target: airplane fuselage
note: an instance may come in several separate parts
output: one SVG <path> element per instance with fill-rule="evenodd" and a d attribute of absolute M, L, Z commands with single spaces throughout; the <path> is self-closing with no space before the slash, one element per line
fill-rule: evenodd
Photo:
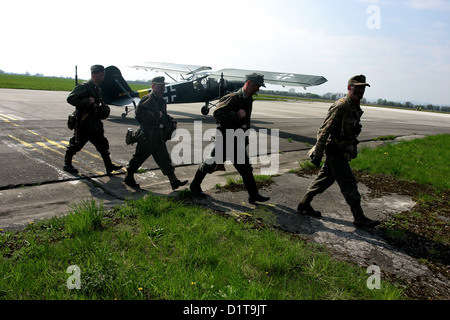
<path fill-rule="evenodd" d="M 165 91 L 163 96 L 167 104 L 180 103 L 207 102 L 215 100 L 227 92 L 232 92 L 238 90 L 245 83 L 241 81 L 225 81 L 221 93 L 220 92 L 220 79 L 210 78 L 202 78 L 197 80 L 174 83 L 166 86 Z M 137 92 L 140 99 L 151 92 L 151 89 L 144 89 Z"/>

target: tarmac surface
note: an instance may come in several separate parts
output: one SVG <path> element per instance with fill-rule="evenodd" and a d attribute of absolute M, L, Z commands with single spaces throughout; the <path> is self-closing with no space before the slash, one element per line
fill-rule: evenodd
<path fill-rule="evenodd" d="M 229 192 L 217 191 L 216 184 L 225 185 L 228 175 L 238 175 L 233 166 L 227 163 L 225 172 L 216 172 L 206 177 L 201 187 L 209 195 L 194 202 L 211 209 L 257 220 L 295 234 L 326 247 L 339 258 L 355 262 L 361 266 L 378 265 L 383 272 L 410 279 L 431 278 L 441 287 L 449 287 L 449 279 L 435 273 L 424 264 L 388 244 L 376 230 L 359 229 L 354 226 L 349 208 L 336 183 L 311 203 L 324 216 L 320 219 L 297 215 L 296 206 L 314 176 L 300 177 L 288 171 L 298 167 L 298 162 L 308 158 L 307 153 L 316 140 L 316 133 L 331 103 L 307 102 L 278 102 L 256 101 L 253 109 L 252 124 L 258 134 L 258 151 L 263 150 L 264 140 L 275 151 L 264 157 L 254 157 L 254 174 L 274 174 L 274 183 L 260 190 L 261 194 L 271 196 L 270 202 L 256 205 L 249 204 L 247 191 Z M 65 148 L 72 133 L 66 126 L 67 116 L 74 108 L 65 102 L 68 92 L 60 92 L 0 89 L 0 230 L 20 230 L 33 221 L 66 214 L 73 206 L 90 199 L 101 201 L 108 208 L 121 203 L 127 198 L 142 197 L 149 193 L 165 196 L 174 196 L 169 183 L 151 158 L 143 164 L 144 172 L 134 175 L 142 189 L 134 190 L 123 183 L 125 169 L 108 176 L 98 153 L 90 143 L 74 157 L 74 165 L 81 172 L 76 176 L 62 171 Z M 400 140 L 450 132 L 450 115 L 373 107 L 363 107 L 361 145 L 377 146 L 383 142 L 371 141 L 376 137 L 394 135 Z M 192 134 L 192 140 L 185 138 L 167 142 L 172 157 L 183 154 L 185 163 L 176 162 L 176 173 L 179 178 L 192 180 L 203 155 L 211 144 L 207 131 L 216 127 L 213 115 L 203 116 L 199 113 L 202 104 L 168 105 L 168 113 L 178 120 L 178 127 Z M 111 115 L 104 123 L 113 162 L 126 166 L 136 147 L 125 145 L 126 128 L 138 128 L 132 112 L 124 120 L 121 116 L 124 108 L 112 107 Z M 369 189 L 363 183 L 358 185 L 363 198 L 362 205 L 368 217 L 382 220 L 393 214 L 409 210 L 416 203 L 408 196 L 393 194 L 377 198 L 368 197 Z M 275 134 L 274 128 L 279 130 L 279 139 L 271 140 Z"/>

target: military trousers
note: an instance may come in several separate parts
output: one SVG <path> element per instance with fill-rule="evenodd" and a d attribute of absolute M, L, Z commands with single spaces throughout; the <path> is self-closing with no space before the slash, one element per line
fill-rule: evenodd
<path fill-rule="evenodd" d="M 133 174 L 137 171 L 142 164 L 151 156 L 152 156 L 162 172 L 166 176 L 174 173 L 175 169 L 172 163 L 171 158 L 169 153 L 165 142 L 162 137 L 161 129 L 153 129 L 150 139 L 144 137 L 142 134 L 138 139 L 138 140 L 134 154 L 129 162 L 127 169 L 128 173 Z"/>
<path fill-rule="evenodd" d="M 257 187 L 253 173 L 253 168 L 250 162 L 247 147 L 248 143 L 245 142 L 244 144 L 240 144 L 236 143 L 230 146 L 234 149 L 234 156 L 231 160 L 233 165 L 238 172 L 242 177 L 245 186 L 250 196 L 255 196 L 259 193 Z M 226 151 L 225 149 L 221 155 L 216 154 L 217 143 L 223 143 L 216 141 L 216 146 L 212 149 L 210 154 L 204 161 L 200 166 L 198 170 L 206 175 L 214 172 L 217 163 L 222 164 L 227 160 Z M 227 145 L 224 142 L 223 145 Z"/>
<path fill-rule="evenodd" d="M 101 154 L 102 157 L 107 157 L 110 155 L 109 150 L 109 143 L 107 139 L 104 135 L 104 130 L 92 130 L 82 129 L 78 131 L 78 135 L 76 138 L 75 134 L 69 141 L 69 144 L 67 148 L 66 155 L 70 158 L 78 152 L 85 146 L 88 141 L 92 143 L 95 147 L 97 151 Z"/>
<path fill-rule="evenodd" d="M 324 164 L 317 175 L 311 183 L 300 202 L 303 203 L 309 204 L 317 194 L 323 193 L 326 190 L 336 181 L 338 184 L 346 202 L 350 207 L 353 214 L 358 215 L 362 214 L 361 201 L 361 196 L 358 190 L 356 179 L 352 172 L 348 159 L 341 153 L 337 152 L 335 153 L 328 153 Z"/>

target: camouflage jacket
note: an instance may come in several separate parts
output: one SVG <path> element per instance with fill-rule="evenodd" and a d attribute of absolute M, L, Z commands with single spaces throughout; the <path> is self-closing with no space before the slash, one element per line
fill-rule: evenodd
<path fill-rule="evenodd" d="M 329 108 L 328 113 L 322 125 L 318 130 L 316 146 L 309 153 L 319 157 L 323 156 L 325 150 L 328 152 L 341 152 L 349 159 L 356 157 L 356 146 L 358 142 L 357 138 L 361 131 L 362 125 L 361 127 L 360 119 L 363 113 L 359 105 L 355 105 L 347 93 L 347 96 L 337 101 Z"/>
<path fill-rule="evenodd" d="M 77 120 L 81 128 L 93 130 L 103 130 L 103 125 L 100 118 L 97 113 L 98 108 L 103 102 L 101 94 L 101 89 L 92 82 L 92 80 L 88 81 L 76 86 L 67 98 L 67 102 L 77 108 Z M 95 102 L 94 104 L 90 104 L 90 97 L 94 98 Z"/>
<path fill-rule="evenodd" d="M 151 93 L 146 95 L 141 99 L 136 108 L 135 117 L 139 124 L 147 139 L 151 139 L 152 129 L 160 128 L 160 125 L 165 125 L 170 117 L 167 113 L 167 105 L 164 98 L 158 98 L 155 94 Z"/>
<path fill-rule="evenodd" d="M 221 98 L 216 109 L 213 114 L 222 129 L 236 129 L 240 128 L 247 131 L 250 127 L 250 119 L 252 110 L 253 98 L 251 97 L 245 97 L 244 94 L 243 87 L 236 92 L 232 93 L 226 95 Z M 246 115 L 244 118 L 238 118 L 237 111 L 241 109 L 245 109 Z"/>

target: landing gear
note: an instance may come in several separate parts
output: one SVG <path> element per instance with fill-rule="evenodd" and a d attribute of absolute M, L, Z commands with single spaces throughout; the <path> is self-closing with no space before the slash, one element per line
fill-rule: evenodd
<path fill-rule="evenodd" d="M 209 102 L 206 102 L 204 106 L 201 109 L 201 113 L 204 115 L 208 115 L 210 107 L 209 106 Z"/>
<path fill-rule="evenodd" d="M 128 110 L 128 106 L 126 106 L 125 109 L 125 113 L 122 113 L 121 117 L 122 115 L 122 118 L 125 118 L 127 115 L 129 111 Z"/>
<path fill-rule="evenodd" d="M 125 106 L 125 113 L 122 113 L 122 118 L 126 118 L 126 117 L 130 111 L 129 110 L 128 106 Z M 134 100 L 132 101 L 134 108 L 135 111 L 136 109 L 136 104 Z"/>
<path fill-rule="evenodd" d="M 201 113 L 204 115 L 208 115 L 210 109 L 214 107 L 216 107 L 217 104 L 213 104 L 209 102 L 205 102 L 205 104 L 201 109 Z"/>

